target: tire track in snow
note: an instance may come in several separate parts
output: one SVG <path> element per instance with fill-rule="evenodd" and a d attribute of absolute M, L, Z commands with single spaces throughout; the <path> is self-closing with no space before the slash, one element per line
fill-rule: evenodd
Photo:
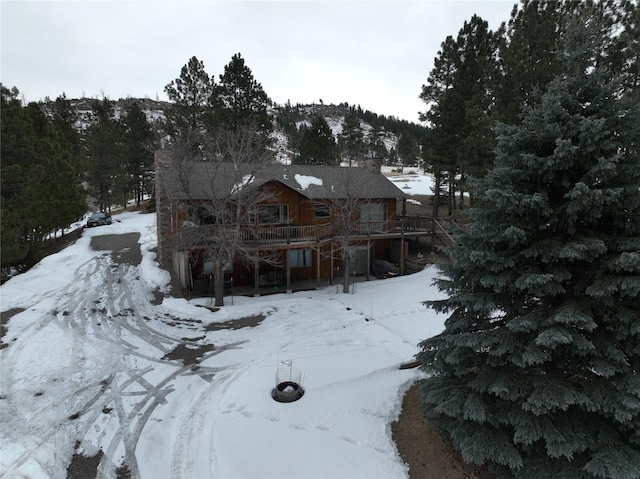
<path fill-rule="evenodd" d="M 101 316 L 105 327 L 94 328 L 93 335 L 96 340 L 110 343 L 118 347 L 121 358 L 120 367 L 104 396 L 103 401 L 106 405 L 112 405 L 116 416 L 109 419 L 117 423 L 116 429 L 108 443 L 99 445 L 105 454 L 101 468 L 101 474 L 107 474 L 109 466 L 116 467 L 120 465 L 120 458 L 114 456 L 121 447 L 124 451 L 122 459 L 130 469 L 133 478 L 139 477 L 139 470 L 135 452 L 138 441 L 147 422 L 156 407 L 166 403 L 166 396 L 174 391 L 168 384 L 191 367 L 165 361 L 161 358 L 180 341 L 152 329 L 142 320 L 136 312 L 143 304 L 134 304 L 131 287 L 132 267 L 127 265 L 121 265 L 117 267 L 112 266 L 104 270 L 105 283 L 100 302 L 107 305 Z M 150 365 L 146 367 L 130 366 L 131 361 L 126 360 L 132 356 L 142 359 L 144 363 L 155 363 L 176 368 L 173 372 L 154 384 L 145 379 L 145 375 L 154 372 L 154 367 Z M 158 351 L 159 357 L 139 353 L 140 346 L 151 346 Z M 95 424 L 98 415 L 94 409 L 91 419 L 86 422 L 83 438 Z M 78 309 L 82 314 L 91 310 L 86 299 Z M 124 331 L 130 335 L 131 339 L 125 339 Z M 87 323 L 92 324 L 90 314 Z M 201 371 L 202 377 L 207 373 Z"/>
<path fill-rule="evenodd" d="M 153 384 L 146 380 L 144 376 L 154 371 L 152 366 L 142 369 L 129 366 L 130 361 L 122 361 L 120 368 L 102 400 L 107 404 L 113 404 L 117 423 L 116 430 L 108 444 L 102 444 L 105 457 L 113 468 L 121 462 L 115 456 L 120 448 L 124 449 L 123 461 L 128 465 L 133 477 L 139 477 L 139 469 L 135 454 L 136 447 L 147 422 L 157 407 L 166 403 L 166 398 L 173 390 L 169 383 L 182 375 L 196 375 L 208 382 L 213 382 L 213 376 L 220 369 L 200 366 L 184 365 L 180 362 L 169 361 L 139 352 L 140 346 L 132 343 L 130 339 L 125 339 L 123 332 L 129 333 L 134 339 L 154 348 L 163 356 L 182 342 L 150 327 L 138 312 L 142 309 L 152 309 L 146 300 L 135 305 L 130 285 L 136 283 L 131 281 L 133 268 L 122 266 L 105 270 L 106 284 L 102 301 L 108 305 L 101 321 L 107 326 L 94 328 L 93 334 L 96 339 L 118 345 L 121 349 L 120 354 L 124 357 L 136 357 L 145 361 L 175 368 L 173 372 L 160 379 L 155 379 Z M 205 355 L 203 361 L 230 348 L 236 345 L 229 345 L 217 349 Z M 90 299 L 86 298 L 75 311 L 90 311 Z M 94 410 L 93 421 L 88 421 L 83 431 L 86 435 L 99 415 Z M 87 316 L 85 324 L 97 324 Z M 105 475 L 107 461 L 103 460 L 104 464 L 101 469 Z M 140 396 L 132 404 L 130 398 Z"/>
<path fill-rule="evenodd" d="M 59 470 L 63 470 L 72 451 L 76 439 L 87 441 L 104 452 L 98 477 L 111 477 L 114 468 L 124 461 L 132 472 L 132 478 L 140 477 L 135 452 L 139 440 L 149 419 L 158 406 L 166 404 L 168 395 L 172 392 L 171 382 L 180 376 L 196 376 L 212 385 L 220 369 L 161 359 L 183 341 L 154 329 L 143 318 L 154 317 L 158 310 L 149 303 L 149 298 L 140 291 L 142 287 L 137 276 L 138 268 L 127 264 L 114 265 L 109 254 L 100 254 L 78 267 L 72 283 L 50 294 L 59 298 L 52 311 L 42 314 L 34 324 L 23 330 L 19 338 L 3 353 L 3 378 L 10 383 L 16 375 L 16 359 L 40 331 L 51 324 L 62 329 L 71 338 L 68 364 L 73 366 L 65 380 L 64 394 L 56 399 L 59 423 L 48 431 L 39 431 L 37 441 L 24 441 L 26 450 L 8 466 L 7 473 L 20 472 L 19 468 L 29 460 L 38 461 L 38 451 L 48 443 L 64 441 L 65 446 L 60 448 L 57 462 Z M 212 351 L 203 360 L 236 346 L 232 344 Z M 170 370 L 165 374 L 157 375 L 159 365 Z M 52 404 L 48 401 L 42 408 L 43 417 Z M 114 414 L 104 415 L 110 405 Z"/>
<path fill-rule="evenodd" d="M 212 466 L 215 462 L 215 450 L 212 446 L 212 431 L 205 431 L 205 426 L 212 424 L 220 413 L 219 408 L 215 407 L 207 407 L 208 404 L 222 404 L 231 386 L 251 368 L 258 364 L 266 362 L 267 358 L 260 358 L 250 362 L 237 365 L 235 369 L 231 365 L 220 369 L 225 373 L 217 375 L 212 384 L 201 392 L 198 398 L 194 400 L 186 415 L 181 422 L 179 431 L 172 445 L 173 450 L 169 478 L 174 479 L 192 479 L 196 473 L 203 471 L 195 462 L 202 457 L 197 451 L 202 450 L 208 451 L 205 459 L 208 464 L 208 477 L 213 477 Z M 193 437 L 200 438 L 195 449 L 193 446 Z"/>
<path fill-rule="evenodd" d="M 16 403 L 26 391 L 18 392 L 14 386 L 22 384 L 20 380 L 16 380 L 16 368 L 21 355 L 40 332 L 47 326 L 58 326 L 66 333 L 70 332 L 74 337 L 72 344 L 73 358 L 77 359 L 79 355 L 77 345 L 81 338 L 77 338 L 77 323 L 68 316 L 64 316 L 69 312 L 57 313 L 58 306 L 65 306 L 74 302 L 78 290 L 86 289 L 87 282 L 100 270 L 103 258 L 95 257 L 81 265 L 75 272 L 73 282 L 59 291 L 51 291 L 47 296 L 57 296 L 64 299 L 58 301 L 52 311 L 42 312 L 32 325 L 21 331 L 20 335 L 9 348 L 5 348 L 2 363 L 2 389 L 5 395 L 3 410 L 7 432 L 22 431 L 33 431 L 29 436 L 35 439 L 6 469 L 1 477 L 8 477 L 30 459 L 39 464 L 39 452 L 50 443 L 56 444 L 57 456 L 65 463 L 63 456 L 65 450 L 71 450 L 71 437 L 76 424 L 68 418 L 76 408 L 76 404 L 98 399 L 99 395 L 92 398 L 91 391 L 95 385 L 90 383 L 85 383 L 70 389 L 66 387 L 61 398 L 59 394 L 48 395 L 43 390 L 36 395 L 42 398 L 40 407 L 36 410 L 29 410 L 30 416 L 40 418 L 37 422 L 25 418 L 23 405 Z M 53 417 L 49 423 L 43 423 L 42 418 Z M 60 378 L 64 381 L 70 379 L 61 374 Z M 44 471 L 48 468 L 45 464 L 40 464 Z M 77 284 L 85 285 L 85 288 L 78 288 Z M 61 315 L 66 319 L 60 320 L 57 315 Z"/>

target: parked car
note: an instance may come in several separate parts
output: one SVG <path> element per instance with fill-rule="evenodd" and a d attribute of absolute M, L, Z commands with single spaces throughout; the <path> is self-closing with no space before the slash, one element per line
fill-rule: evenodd
<path fill-rule="evenodd" d="M 371 272 L 377 277 L 381 279 L 399 275 L 397 266 L 387 261 L 380 259 L 374 259 L 371 263 Z"/>
<path fill-rule="evenodd" d="M 90 215 L 85 226 L 89 227 L 103 225 L 108 225 L 112 223 L 112 218 L 110 213 L 104 212 L 95 212 Z"/>

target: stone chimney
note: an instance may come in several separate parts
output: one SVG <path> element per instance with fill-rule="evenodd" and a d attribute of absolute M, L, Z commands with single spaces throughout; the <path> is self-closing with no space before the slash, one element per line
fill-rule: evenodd
<path fill-rule="evenodd" d="M 363 160 L 363 165 L 368 169 L 374 173 L 381 173 L 381 170 L 382 162 L 380 159 L 372 158 L 367 158 Z"/>

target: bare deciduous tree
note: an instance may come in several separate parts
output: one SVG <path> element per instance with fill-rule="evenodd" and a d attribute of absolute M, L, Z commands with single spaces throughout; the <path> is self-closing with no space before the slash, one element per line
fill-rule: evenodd
<path fill-rule="evenodd" d="M 333 242 L 333 254 L 337 254 L 342 261 L 343 293 L 349 293 L 350 289 L 351 274 L 354 269 L 355 264 L 357 247 L 367 243 L 364 235 L 374 224 L 366 213 L 374 203 L 370 197 L 362 193 L 367 191 L 371 192 L 376 190 L 362 183 L 364 177 L 354 174 L 358 167 L 345 167 L 340 169 L 341 194 L 327 201 L 332 216 Z M 380 224 L 379 227 L 387 227 Z"/>
<path fill-rule="evenodd" d="M 266 147 L 265 137 L 249 126 L 233 130 L 222 130 L 207 139 L 202 146 L 203 161 L 183 161 L 188 157 L 189 145 L 176 149 L 173 157 L 180 183 L 186 194 L 183 208 L 185 219 L 178 243 L 179 247 L 191 249 L 190 263 L 195 261 L 200 253 L 211 268 L 210 274 L 213 278 L 215 306 L 224 305 L 224 273 L 233 265 L 234 260 L 254 264 L 258 261 L 271 263 L 275 260 L 251 247 L 258 221 L 256 215 L 259 204 L 273 199 L 273 192 L 260 183 L 260 171 L 272 161 L 272 153 Z"/>

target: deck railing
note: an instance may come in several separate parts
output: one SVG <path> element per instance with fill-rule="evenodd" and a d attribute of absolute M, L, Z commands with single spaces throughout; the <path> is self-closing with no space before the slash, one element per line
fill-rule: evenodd
<path fill-rule="evenodd" d="M 239 240 L 247 244 L 286 244 L 298 242 L 312 242 L 325 240 L 343 234 L 340 226 L 329 223 L 318 225 L 294 225 L 272 226 L 258 226 L 239 229 Z M 392 219 L 384 221 L 359 221 L 352 224 L 348 233 L 351 236 L 365 236 L 369 237 L 378 235 L 422 233 L 432 232 L 434 227 L 433 219 L 418 217 L 403 217 L 405 218 Z M 207 233 L 212 236 L 217 236 L 220 232 L 214 227 L 210 227 Z"/>
<path fill-rule="evenodd" d="M 402 217 L 404 218 L 391 219 L 383 221 L 355 222 L 350 233 L 358 235 L 369 235 L 395 233 L 428 232 L 433 230 L 433 223 L 431 218 L 415 217 Z"/>
<path fill-rule="evenodd" d="M 325 224 L 323 225 L 291 225 L 272 227 L 259 227 L 243 229 L 241 237 L 245 242 L 262 244 L 273 243 L 286 243 L 307 241 L 319 241 L 332 236 L 332 229 L 331 224 Z"/>

